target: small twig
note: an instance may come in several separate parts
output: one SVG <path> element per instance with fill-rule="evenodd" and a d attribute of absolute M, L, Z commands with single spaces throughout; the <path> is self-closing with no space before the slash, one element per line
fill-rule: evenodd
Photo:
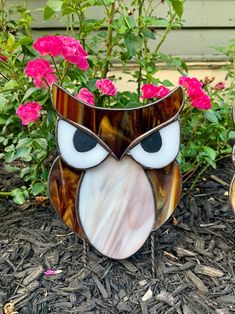
<path fill-rule="evenodd" d="M 154 232 L 152 232 L 151 235 L 151 254 L 152 270 L 152 275 L 154 279 L 155 277 L 155 247 L 154 243 L 155 245 L 154 240 L 155 242 Z"/>
<path fill-rule="evenodd" d="M 10 80 L 4 75 L 4 74 L 0 72 L 1 76 L 8 81 Z"/>
<path fill-rule="evenodd" d="M 223 186 L 229 186 L 229 184 L 215 175 L 210 175 L 210 179 L 222 185 Z"/>
<path fill-rule="evenodd" d="M 83 264 L 84 268 L 88 268 L 88 246 L 85 236 L 83 236 L 83 249 L 82 256 Z"/>

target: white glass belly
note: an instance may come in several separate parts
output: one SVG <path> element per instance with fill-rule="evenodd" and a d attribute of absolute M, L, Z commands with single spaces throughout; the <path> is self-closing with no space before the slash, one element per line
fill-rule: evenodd
<path fill-rule="evenodd" d="M 155 219 L 155 205 L 152 188 L 146 175 L 143 168 L 129 157 L 124 157 L 122 161 L 117 161 L 111 156 L 96 168 L 87 169 L 81 183 L 78 195 L 78 213 L 79 219 L 85 234 L 91 244 L 104 255 L 116 259 L 123 259 L 128 257 L 135 253 L 144 243 L 148 237 L 153 227 Z"/>

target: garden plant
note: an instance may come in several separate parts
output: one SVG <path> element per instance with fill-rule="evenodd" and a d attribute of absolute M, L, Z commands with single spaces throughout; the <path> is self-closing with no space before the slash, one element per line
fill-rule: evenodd
<path fill-rule="evenodd" d="M 185 90 L 185 105 L 181 117 L 182 146 L 178 157 L 185 180 L 194 174 L 196 180 L 209 166 L 216 168 L 217 161 L 231 154 L 231 140 L 235 138 L 231 116 L 234 94 L 234 44 L 219 49 L 225 53 L 231 62 L 232 67 L 227 68 L 227 82 L 214 83 L 214 78 L 207 77 L 202 81 L 188 76 L 188 70 L 184 61 L 179 58 L 163 54 L 161 48 L 170 31 L 182 27 L 183 20 L 184 0 L 151 1 L 133 0 L 129 7 L 124 1 L 106 0 L 85 0 L 81 1 L 59 0 L 49 0 L 43 9 L 44 19 L 59 18 L 68 31 L 64 34 L 55 34 L 33 39 L 31 30 L 32 16 L 26 5 L 16 7 L 19 17 L 17 21 L 11 20 L 12 9 L 7 8 L 6 1 L 1 0 L 0 71 L 0 157 L 6 171 L 19 174 L 20 182 L 10 190 L 0 190 L 0 196 L 11 196 L 17 204 L 22 204 L 31 197 L 47 197 L 47 179 L 50 166 L 55 154 L 54 132 L 56 117 L 51 102 L 50 92 L 52 83 L 57 83 L 77 98 L 89 104 L 104 107 L 114 107 L 131 108 L 143 105 L 166 96 L 175 87 L 167 78 L 162 81 L 158 78 L 159 62 L 179 70 L 179 83 Z M 136 91 L 119 91 L 116 84 L 119 79 L 110 71 L 116 66 L 117 62 L 122 64 L 123 72 L 131 74 L 136 84 Z M 101 19 L 87 19 L 87 12 L 100 6 L 104 14 Z M 158 8 L 165 7 L 165 16 L 158 16 Z M 132 62 L 137 68 L 133 71 L 128 68 Z"/>

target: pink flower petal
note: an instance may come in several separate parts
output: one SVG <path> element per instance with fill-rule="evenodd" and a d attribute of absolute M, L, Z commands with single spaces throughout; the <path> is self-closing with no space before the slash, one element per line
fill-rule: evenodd
<path fill-rule="evenodd" d="M 63 272 L 61 271 L 63 270 L 55 270 L 49 269 L 45 271 L 44 274 L 46 276 L 51 276 L 56 275 Z"/>
<path fill-rule="evenodd" d="M 112 81 L 106 78 L 107 79 L 100 79 L 96 81 L 96 87 L 100 90 L 102 94 L 111 96 L 115 96 L 117 92 L 117 88 L 115 86 Z"/>

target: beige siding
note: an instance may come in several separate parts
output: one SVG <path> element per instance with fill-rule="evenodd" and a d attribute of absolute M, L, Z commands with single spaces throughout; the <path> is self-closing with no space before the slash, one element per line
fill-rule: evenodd
<path fill-rule="evenodd" d="M 206 61 L 214 60 L 215 61 L 224 59 L 225 58 L 211 47 L 226 45 L 230 39 L 235 38 L 235 0 L 188 0 L 185 5 L 185 10 L 183 18 L 185 20 L 183 29 L 179 31 L 172 31 L 168 38 L 162 47 L 163 52 L 175 55 L 180 56 L 187 60 Z M 64 23 L 59 19 L 55 19 L 47 21 L 43 21 L 43 14 L 41 8 L 46 4 L 46 0 L 28 0 L 28 5 L 33 11 L 34 20 L 33 22 L 34 36 L 36 37 L 50 33 L 63 32 Z M 102 8 L 96 7 L 95 9 L 89 11 L 87 16 L 90 18 L 99 18 L 103 16 Z M 165 6 L 162 5 L 158 7 L 156 15 L 165 15 Z M 14 6 L 24 1 L 10 0 L 6 0 L 9 6 Z M 153 48 L 156 43 L 152 42 L 151 44 Z M 161 35 L 162 29 L 157 32 Z"/>

